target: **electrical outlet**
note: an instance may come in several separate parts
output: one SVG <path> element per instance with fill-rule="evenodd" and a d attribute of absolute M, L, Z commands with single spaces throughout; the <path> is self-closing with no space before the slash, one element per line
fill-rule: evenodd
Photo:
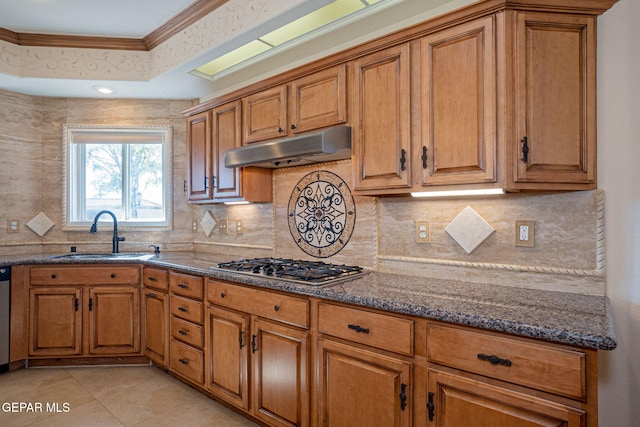
<path fill-rule="evenodd" d="M 243 223 L 242 219 L 236 219 L 235 222 L 235 230 L 236 234 L 243 234 L 244 232 Z"/>
<path fill-rule="evenodd" d="M 430 229 L 428 221 L 416 221 L 415 237 L 417 243 L 431 243 L 430 234 Z"/>
<path fill-rule="evenodd" d="M 218 226 L 220 234 L 228 234 L 228 219 L 222 219 L 218 221 Z"/>
<path fill-rule="evenodd" d="M 515 224 L 515 246 L 528 247 L 534 247 L 534 225 L 535 221 L 529 220 L 518 220 Z"/>
<path fill-rule="evenodd" d="M 198 226 L 197 221 L 193 221 L 192 224 L 192 232 L 195 233 L 198 231 Z"/>
<path fill-rule="evenodd" d="M 7 232 L 10 233 L 18 233 L 19 231 L 19 220 L 15 219 L 8 219 L 7 222 Z"/>

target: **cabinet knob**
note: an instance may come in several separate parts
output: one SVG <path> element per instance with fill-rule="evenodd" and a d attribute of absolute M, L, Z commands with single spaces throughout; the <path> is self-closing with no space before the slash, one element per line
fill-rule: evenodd
<path fill-rule="evenodd" d="M 284 131 L 280 126 L 278 129 L 278 133 L 283 133 Z"/>
<path fill-rule="evenodd" d="M 111 278 L 115 278 L 116 276 L 117 275 L 112 273 L 110 276 Z"/>
<path fill-rule="evenodd" d="M 220 295 L 220 297 L 224 299 L 226 297 L 226 293 L 225 292 L 221 292 Z"/>
<path fill-rule="evenodd" d="M 295 124 L 291 124 L 291 129 L 294 130 L 296 129 L 296 125 Z"/>
<path fill-rule="evenodd" d="M 56 274 L 52 274 L 51 277 L 52 279 L 56 279 L 57 278 Z"/>
<path fill-rule="evenodd" d="M 281 308 L 277 305 L 274 305 L 274 311 L 278 312 L 280 309 Z"/>

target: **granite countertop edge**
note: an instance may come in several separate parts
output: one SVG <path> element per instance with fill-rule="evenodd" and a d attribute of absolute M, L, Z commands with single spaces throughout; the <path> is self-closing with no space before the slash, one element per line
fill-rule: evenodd
<path fill-rule="evenodd" d="M 179 272 L 196 274 L 214 279 L 230 281 L 251 286 L 377 309 L 389 312 L 408 315 L 568 345 L 599 350 L 614 350 L 617 345 L 611 317 L 610 302 L 606 296 L 592 296 L 478 284 L 385 273 L 370 272 L 360 278 L 329 285 L 316 287 L 237 273 L 212 270 L 209 267 L 228 260 L 214 259 L 215 255 L 177 252 L 162 254 L 146 260 L 124 259 L 80 260 L 54 257 L 60 254 L 45 254 L 0 256 L 0 263 L 5 266 L 18 265 L 63 264 L 138 264 L 169 268 Z M 539 301 L 536 305 L 529 301 Z"/>

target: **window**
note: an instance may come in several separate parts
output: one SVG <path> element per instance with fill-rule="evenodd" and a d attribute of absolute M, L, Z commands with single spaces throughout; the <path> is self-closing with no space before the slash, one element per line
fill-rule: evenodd
<path fill-rule="evenodd" d="M 65 229 L 83 229 L 93 222 L 96 214 L 102 210 L 110 210 L 117 216 L 119 226 L 145 228 L 171 228 L 171 199 L 170 195 L 171 181 L 171 131 L 169 127 L 102 127 L 65 125 L 66 174 L 65 209 Z M 105 220 L 111 221 L 110 217 L 106 215 Z"/>

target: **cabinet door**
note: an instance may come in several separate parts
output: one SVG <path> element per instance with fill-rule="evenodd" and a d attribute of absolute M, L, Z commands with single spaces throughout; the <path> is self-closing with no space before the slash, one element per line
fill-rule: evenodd
<path fill-rule="evenodd" d="M 286 85 L 276 87 L 249 96 L 243 99 L 243 139 L 244 143 L 249 143 L 282 136 L 286 136 L 287 112 L 287 89 Z"/>
<path fill-rule="evenodd" d="M 405 44 L 378 52 L 355 60 L 353 64 L 353 84 L 352 104 L 353 118 L 352 161 L 354 185 L 354 190 L 372 190 L 406 188 L 410 186 L 410 88 L 409 45 Z"/>
<path fill-rule="evenodd" d="M 346 64 L 342 65 L 315 73 L 292 82 L 290 96 L 290 132 L 294 134 L 346 122 Z"/>
<path fill-rule="evenodd" d="M 250 316 L 214 307 L 209 307 L 206 328 L 208 353 L 207 354 L 208 359 L 206 368 L 207 374 L 207 388 L 216 396 L 245 410 L 249 410 L 249 372 L 248 350 L 250 346 L 250 339 L 249 328 Z"/>
<path fill-rule="evenodd" d="M 212 199 L 212 191 L 210 183 L 211 173 L 211 139 L 210 112 L 208 111 L 187 118 L 187 174 L 188 196 L 188 201 L 203 201 Z"/>
<path fill-rule="evenodd" d="M 30 322 L 29 355 L 36 356 L 80 355 L 82 350 L 82 290 L 78 288 L 52 288 L 47 289 L 31 289 L 30 294 Z"/>
<path fill-rule="evenodd" d="M 522 183 L 585 184 L 581 187 L 567 187 L 567 189 L 581 189 L 595 188 L 596 176 L 596 85 L 595 18 L 560 14 L 517 13 L 515 41 L 516 68 L 515 76 L 516 88 L 516 133 L 514 152 L 515 182 Z"/>
<path fill-rule="evenodd" d="M 319 365 L 319 426 L 336 427 L 358 427 L 362 426 L 375 427 L 411 427 L 412 400 L 411 363 L 320 338 L 318 347 Z"/>
<path fill-rule="evenodd" d="M 309 396 L 310 392 L 308 354 L 308 333 L 269 322 L 259 318 L 254 318 L 251 341 L 253 360 L 252 378 L 253 382 L 253 415 L 271 426 L 309 426 Z"/>
<path fill-rule="evenodd" d="M 422 118 L 422 144 L 418 157 L 421 174 L 420 185 L 435 185 L 492 182 L 496 181 L 496 97 L 494 17 L 486 18 L 433 34 L 421 40 Z"/>
<path fill-rule="evenodd" d="M 213 177 L 213 189 L 214 199 L 219 200 L 241 197 L 241 180 L 242 168 L 226 168 L 224 164 L 224 151 L 231 149 L 236 148 L 242 145 L 241 124 L 241 101 L 235 101 L 213 109 Z"/>
<path fill-rule="evenodd" d="M 167 294 L 153 289 L 144 288 L 142 303 L 143 310 L 142 325 L 143 330 L 142 335 L 144 354 L 152 360 L 162 366 L 167 366 L 169 349 L 169 332 L 168 328 L 169 318 L 169 299 Z"/>
<path fill-rule="evenodd" d="M 472 425 L 476 427 L 544 427 L 580 427 L 586 424 L 586 415 L 582 410 L 503 388 L 461 376 L 434 369 L 428 369 L 428 397 L 429 419 L 428 426 L 461 426 Z"/>
<path fill-rule="evenodd" d="M 140 290 L 135 287 L 95 287 L 89 289 L 87 308 L 89 312 L 88 336 L 89 354 L 134 354 L 140 352 Z"/>

